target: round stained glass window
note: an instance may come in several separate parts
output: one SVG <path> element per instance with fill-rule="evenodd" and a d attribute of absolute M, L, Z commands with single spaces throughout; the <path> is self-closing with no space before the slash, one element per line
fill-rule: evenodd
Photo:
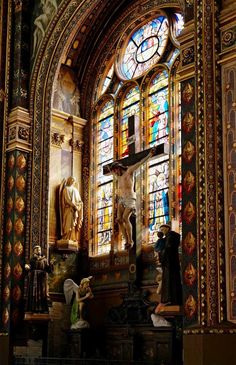
<path fill-rule="evenodd" d="M 117 62 L 117 69 L 119 74 L 123 79 L 128 80 L 139 77 L 140 76 L 155 64 L 156 64 L 162 55 L 168 42 L 169 26 L 167 18 L 163 15 L 162 15 L 150 21 L 138 29 L 128 38 L 124 42 L 124 37 L 119 41 L 118 48 L 120 51 Z"/>

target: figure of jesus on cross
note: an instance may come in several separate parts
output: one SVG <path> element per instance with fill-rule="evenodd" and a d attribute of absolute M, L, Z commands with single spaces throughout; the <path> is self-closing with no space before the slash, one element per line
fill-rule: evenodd
<path fill-rule="evenodd" d="M 152 148 L 147 156 L 143 158 L 138 162 L 133 165 L 129 166 L 125 166 L 121 163 L 116 161 L 110 165 L 110 170 L 117 180 L 118 184 L 118 189 L 117 193 L 118 199 L 117 218 L 117 222 L 124 238 L 126 242 L 124 247 L 127 249 L 131 249 L 134 243 L 132 239 L 132 226 L 130 220 L 131 213 L 135 211 L 136 207 L 136 194 L 134 190 L 134 173 L 141 165 L 147 161 L 153 156 L 155 152 L 155 148 Z"/>

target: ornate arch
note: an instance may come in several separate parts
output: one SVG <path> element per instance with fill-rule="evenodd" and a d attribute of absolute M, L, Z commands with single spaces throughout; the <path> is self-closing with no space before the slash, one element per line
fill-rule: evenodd
<path fill-rule="evenodd" d="M 60 5 L 57 13 L 51 22 L 48 28 L 33 65 L 30 89 L 30 115 L 32 122 L 32 147 L 31 168 L 32 172 L 31 193 L 31 227 L 30 242 L 46 247 L 47 243 L 48 201 L 48 196 L 50 140 L 51 104 L 53 82 L 57 73 L 62 56 L 68 49 L 78 30 L 93 11 L 97 8 L 102 1 L 98 0 L 95 3 L 88 0 L 83 0 L 79 5 L 77 1 L 67 0 L 63 0 Z M 90 110 L 94 83 L 91 83 L 88 74 L 98 65 L 93 63 L 94 58 L 92 58 L 84 80 L 85 87 L 82 91 L 82 103 L 86 95 L 85 109 Z M 160 0 L 140 2 L 139 10 L 141 9 L 146 12 L 154 6 L 174 6 L 182 7 L 182 1 L 175 1 L 170 3 L 166 0 Z M 132 10 L 136 9 L 135 14 L 137 17 L 137 3 L 129 7 L 128 11 L 124 11 L 124 17 L 114 24 L 114 28 L 118 27 L 120 32 L 120 24 L 122 24 L 121 30 L 124 28 L 133 15 Z M 118 35 L 118 31 L 111 30 L 112 36 L 105 42 L 106 58 Z M 89 157 L 88 150 L 85 154 L 85 164 L 88 165 Z M 88 175 L 88 168 L 83 176 Z M 86 133 L 88 140 L 90 133 Z M 94 81 L 94 73 L 91 74 Z"/>

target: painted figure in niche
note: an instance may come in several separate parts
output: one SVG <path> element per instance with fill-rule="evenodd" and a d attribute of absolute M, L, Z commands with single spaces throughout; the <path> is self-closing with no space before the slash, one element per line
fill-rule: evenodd
<path fill-rule="evenodd" d="M 25 264 L 25 268 L 28 273 L 28 283 L 27 294 L 26 311 L 36 313 L 48 313 L 49 309 L 48 306 L 48 302 L 49 298 L 48 293 L 47 277 L 49 273 L 53 271 L 53 266 L 54 262 L 52 261 L 48 262 L 47 258 L 41 253 L 41 248 L 39 245 L 35 245 L 33 249 L 33 254 L 30 260 L 29 264 Z"/>
<path fill-rule="evenodd" d="M 40 1 L 42 8 L 42 14 L 41 14 L 36 18 L 34 22 L 35 28 L 33 36 L 33 47 L 32 56 L 33 58 L 45 34 L 46 29 L 53 15 L 57 10 L 57 0 L 42 0 Z"/>
<path fill-rule="evenodd" d="M 90 287 L 90 280 L 93 278 L 91 276 L 82 279 L 79 286 L 71 279 L 65 280 L 64 285 L 64 292 L 67 304 L 71 304 L 71 300 L 73 300 L 70 319 L 71 319 L 71 329 L 85 328 L 89 328 L 89 324 L 85 318 L 85 303 L 87 299 L 92 299 L 94 296 Z"/>
<path fill-rule="evenodd" d="M 162 224 L 160 227 L 160 231 L 163 233 L 165 242 L 164 243 L 164 248 L 160 251 L 159 258 L 161 263 L 162 269 L 162 280 L 161 297 L 161 301 L 155 310 L 155 313 L 159 313 L 166 305 L 182 305 L 182 288 L 180 270 L 180 265 L 178 249 L 180 244 L 180 237 L 179 233 L 171 230 L 171 224 Z"/>
<path fill-rule="evenodd" d="M 132 248 L 134 243 L 132 239 L 132 226 L 130 222 L 130 218 L 131 214 L 135 211 L 136 207 L 136 194 L 134 190 L 134 173 L 143 163 L 147 162 L 149 158 L 153 156 L 155 152 L 155 148 L 153 148 L 148 155 L 141 160 L 135 164 L 127 167 L 122 164 L 118 162 L 115 162 L 111 165 L 110 172 L 114 175 L 118 182 L 118 204 L 117 221 L 122 234 L 126 241 L 125 246 L 126 250 Z"/>
<path fill-rule="evenodd" d="M 74 115 L 80 117 L 80 92 L 76 84 L 76 78 L 73 72 L 67 68 L 61 67 L 58 77 L 54 85 L 53 102 L 53 108 L 60 110 L 69 114 Z"/>
<path fill-rule="evenodd" d="M 61 233 L 62 239 L 74 241 L 78 242 L 78 234 L 83 222 L 83 203 L 81 199 L 80 194 L 76 186 L 76 181 L 75 177 L 70 176 L 68 179 L 64 179 L 61 184 L 60 187 L 59 197 L 60 201 L 60 211 Z"/>

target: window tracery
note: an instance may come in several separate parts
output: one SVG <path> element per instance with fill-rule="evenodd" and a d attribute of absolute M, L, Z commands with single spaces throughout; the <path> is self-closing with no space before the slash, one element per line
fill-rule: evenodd
<path fill-rule="evenodd" d="M 96 203 L 91 202 L 92 208 L 90 244 L 90 255 L 96 255 L 108 253 L 112 249 L 123 249 L 122 236 L 118 238 L 119 242 L 114 242 L 117 238 L 115 218 L 116 200 L 116 186 L 111 175 L 103 175 L 103 166 L 115 160 L 129 156 L 128 147 L 130 140 L 128 134 L 128 123 L 129 117 L 134 116 L 135 122 L 135 134 L 136 152 L 146 149 L 158 144 L 167 143 L 170 147 L 170 156 L 159 157 L 147 164 L 136 177 L 137 185 L 139 184 L 143 205 L 140 209 L 143 219 L 139 220 L 142 242 L 148 244 L 152 244 L 156 241 L 159 225 L 173 219 L 180 220 L 180 208 L 174 209 L 176 202 L 180 207 L 181 197 L 181 184 L 180 171 L 181 167 L 180 154 L 180 96 L 179 85 L 175 78 L 176 71 L 173 66 L 179 55 L 176 38 L 183 28 L 183 16 L 178 13 L 167 14 L 160 11 L 157 16 L 148 20 L 132 31 L 127 30 L 126 39 L 123 34 L 116 50 L 115 61 L 111 63 L 109 68 L 101 80 L 101 92 L 103 96 L 96 101 L 95 110 L 93 121 L 94 125 L 93 164 L 95 172 L 92 183 Z M 111 99 L 104 103 L 100 101 L 107 97 Z"/>

